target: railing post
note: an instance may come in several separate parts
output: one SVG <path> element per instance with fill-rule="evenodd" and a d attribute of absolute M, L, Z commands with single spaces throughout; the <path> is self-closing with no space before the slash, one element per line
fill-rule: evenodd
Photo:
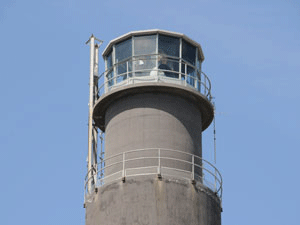
<path fill-rule="evenodd" d="M 199 74 L 200 72 L 199 77 L 199 85 L 198 83 L 199 87 L 199 91 L 201 94 L 201 87 L 202 83 L 201 85 L 202 79 L 202 73 L 200 69 L 200 71 Z"/>
<path fill-rule="evenodd" d="M 92 167 L 93 155 L 92 156 L 93 146 L 93 121 L 92 114 L 94 103 L 94 81 L 95 61 L 95 37 L 92 35 L 87 43 L 90 42 L 90 72 L 89 93 L 89 107 L 88 128 L 88 156 L 87 160 L 88 164 L 88 192 L 90 193 L 92 189 L 91 176 L 92 178 L 92 170 L 91 172 Z"/>
<path fill-rule="evenodd" d="M 158 149 L 158 177 L 160 180 L 161 176 L 161 151 L 162 150 Z"/>
<path fill-rule="evenodd" d="M 126 74 L 127 84 L 129 84 L 129 73 L 128 72 L 129 68 L 128 61 L 126 61 L 126 69 L 127 73 Z"/>
<path fill-rule="evenodd" d="M 130 58 L 132 59 L 132 84 L 134 84 L 135 80 L 135 72 L 136 64 L 135 57 Z"/>
<path fill-rule="evenodd" d="M 179 79 L 181 83 L 182 72 L 182 68 L 181 70 L 182 65 L 180 64 L 182 64 L 182 60 L 180 58 L 179 61 Z"/>
<path fill-rule="evenodd" d="M 187 86 L 187 64 L 185 64 L 185 86 Z"/>
<path fill-rule="evenodd" d="M 87 184 L 85 179 L 84 184 L 84 209 L 85 207 L 86 199 L 87 189 L 87 185 L 86 187 Z"/>
<path fill-rule="evenodd" d="M 207 79 L 205 75 L 204 84 L 205 88 L 204 89 L 204 95 L 206 96 L 207 89 L 207 85 L 206 82 L 207 84 Z"/>
<path fill-rule="evenodd" d="M 217 176 L 216 167 L 214 168 L 215 172 L 215 180 L 214 184 L 215 192 L 217 191 Z"/>
<path fill-rule="evenodd" d="M 126 177 L 125 170 L 125 152 L 123 152 L 123 156 L 122 163 L 123 167 L 122 174 L 122 181 L 125 182 L 125 175 Z"/>
<path fill-rule="evenodd" d="M 192 184 L 195 184 L 195 168 L 194 155 L 192 155 Z"/>

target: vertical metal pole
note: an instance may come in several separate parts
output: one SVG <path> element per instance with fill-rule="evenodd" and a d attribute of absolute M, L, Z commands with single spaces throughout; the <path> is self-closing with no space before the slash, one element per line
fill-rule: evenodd
<path fill-rule="evenodd" d="M 94 173 L 97 177 L 97 172 L 96 167 L 94 168 L 96 171 L 93 170 L 93 164 L 97 164 L 97 138 L 98 136 L 97 129 L 93 127 L 93 121 L 92 116 L 94 104 L 98 96 L 98 84 L 95 85 L 94 81 L 99 79 L 98 78 L 98 52 L 99 44 L 95 45 L 95 40 L 97 40 L 100 44 L 100 45 L 104 42 L 98 39 L 96 39 L 92 34 L 90 38 L 86 43 L 86 44 L 90 43 L 90 71 L 89 94 L 89 102 L 88 131 L 88 156 L 87 160 L 88 164 L 87 187 L 87 192 L 90 193 L 92 189 L 93 179 L 92 180 L 93 176 Z M 96 77 L 98 79 L 95 79 L 95 75 Z"/>
<path fill-rule="evenodd" d="M 91 191 L 92 185 L 92 148 L 93 130 L 93 126 L 92 122 L 93 122 L 92 118 L 93 106 L 94 92 L 93 94 L 94 86 L 94 73 L 95 53 L 95 37 L 92 35 L 90 39 L 90 69 L 89 96 L 89 110 L 88 129 L 88 193 L 92 192 Z"/>
<path fill-rule="evenodd" d="M 214 164 L 216 165 L 216 131 L 215 116 L 215 105 L 213 102 L 214 110 L 214 117 L 213 121 L 214 133 Z M 217 174 L 216 167 L 215 168 L 215 172 L 214 170 L 215 174 L 215 190 L 217 190 Z"/>
<path fill-rule="evenodd" d="M 108 58 L 106 55 L 104 59 L 105 63 L 105 67 L 104 78 L 103 82 L 104 94 L 107 93 L 108 89 L 108 81 L 107 77 L 108 73 Z M 111 53 L 111 57 L 113 57 L 113 53 L 111 51 L 110 55 Z M 111 68 L 110 69 L 111 71 Z"/>
<path fill-rule="evenodd" d="M 114 44 L 113 47 L 112 57 L 113 67 L 113 77 L 109 78 L 109 79 L 111 83 L 112 84 L 110 88 L 112 89 L 115 84 L 116 86 L 116 79 L 117 73 L 116 62 L 117 64 L 116 57 L 116 48 Z"/>
<path fill-rule="evenodd" d="M 132 84 L 134 84 L 134 80 L 136 79 L 134 79 L 135 75 L 136 61 L 137 63 L 135 55 L 135 49 L 134 47 L 135 43 L 135 39 L 133 35 L 132 40 L 132 48 L 131 46 L 132 53 L 131 57 L 132 63 Z"/>
<path fill-rule="evenodd" d="M 96 44 L 94 46 L 94 62 L 93 81 L 93 106 L 94 106 L 97 99 L 98 94 L 97 91 L 98 84 L 95 82 L 98 82 L 98 80 L 99 66 L 98 68 L 99 60 L 99 46 L 100 45 Z M 98 133 L 97 128 L 93 126 L 93 131 L 92 129 L 93 135 L 92 134 L 93 140 L 92 139 L 93 146 L 93 152 L 92 161 L 93 159 L 92 165 L 94 169 L 94 181 L 98 180 L 97 179 L 97 175 L 98 171 L 97 164 L 98 146 Z"/>
<path fill-rule="evenodd" d="M 185 86 L 187 86 L 187 77 L 188 79 L 187 74 L 187 64 L 185 64 Z"/>
<path fill-rule="evenodd" d="M 182 38 L 180 38 L 180 42 L 179 55 L 179 79 L 181 83 L 182 71 Z"/>
<path fill-rule="evenodd" d="M 200 79 L 199 86 L 200 84 L 199 90 L 201 94 L 202 79 L 202 71 L 201 66 L 202 66 L 201 62 L 199 62 L 200 64 L 200 69 L 199 67 L 200 73 L 199 71 L 200 75 Z"/>
<path fill-rule="evenodd" d="M 123 157 L 122 161 L 123 165 L 122 178 L 124 182 L 125 174 L 125 152 L 123 152 Z"/>
<path fill-rule="evenodd" d="M 199 63 L 198 58 L 198 52 L 196 49 L 196 61 L 195 70 L 195 74 L 194 85 L 195 89 L 197 89 L 198 81 L 199 81 L 198 72 L 198 61 Z"/>
<path fill-rule="evenodd" d="M 204 77 L 204 85 L 205 87 L 204 94 L 206 97 L 207 85 L 207 79 L 205 75 Z"/>
<path fill-rule="evenodd" d="M 158 150 L 158 161 L 159 159 L 158 164 L 158 175 L 161 176 L 161 153 L 159 148 Z"/>
<path fill-rule="evenodd" d="M 194 173 L 195 168 L 194 157 L 194 155 L 192 155 L 192 181 L 196 180 L 195 179 L 195 171 Z"/>
<path fill-rule="evenodd" d="M 94 58 L 95 57 L 94 72 L 94 76 L 98 76 L 99 70 L 99 64 L 98 66 L 99 62 L 99 46 L 97 43 L 95 46 L 95 54 Z"/>
<path fill-rule="evenodd" d="M 100 131 L 100 136 L 99 134 L 100 142 L 100 152 L 99 157 L 100 161 L 99 165 L 100 164 L 99 174 L 100 182 L 99 184 L 102 185 L 103 183 L 103 169 L 104 165 L 103 156 L 104 152 L 103 154 L 103 133 L 104 132 Z"/>
<path fill-rule="evenodd" d="M 117 84 L 117 80 L 119 77 L 119 62 L 117 58 L 116 61 L 116 69 L 115 67 L 116 73 L 114 73 L 114 79 L 113 80 L 115 86 Z"/>
<path fill-rule="evenodd" d="M 155 80 L 157 83 L 159 79 L 159 75 L 158 62 L 159 57 L 158 52 L 158 39 L 159 37 L 157 33 L 156 35 L 156 52 L 155 61 L 156 75 Z"/>
<path fill-rule="evenodd" d="M 130 62 L 126 61 L 126 68 L 127 74 L 126 72 L 127 85 L 129 82 L 129 67 L 128 63 Z"/>
<path fill-rule="evenodd" d="M 95 46 L 95 56 L 94 73 L 94 91 L 95 89 L 94 94 L 94 105 L 95 103 L 98 98 L 98 89 L 99 73 L 99 47 L 100 47 L 97 43 Z"/>

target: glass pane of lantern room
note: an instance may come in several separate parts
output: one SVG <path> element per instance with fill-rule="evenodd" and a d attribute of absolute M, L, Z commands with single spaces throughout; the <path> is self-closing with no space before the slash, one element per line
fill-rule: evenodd
<path fill-rule="evenodd" d="M 188 75 L 187 76 L 185 79 L 187 83 L 188 84 L 194 87 L 195 85 L 195 71 L 194 67 L 188 65 L 188 63 L 193 64 L 191 65 L 195 66 L 196 60 L 196 47 L 195 47 L 189 43 L 184 40 L 182 40 L 182 57 L 184 60 L 184 61 L 188 62 L 182 69 L 184 68 L 184 73 Z M 183 65 L 186 64 L 185 62 Z"/>
<path fill-rule="evenodd" d="M 107 55 L 106 60 L 106 73 L 107 71 L 106 75 L 107 83 L 109 87 L 113 85 L 113 71 L 112 64 L 113 66 L 112 59 L 112 51 Z"/>
<path fill-rule="evenodd" d="M 146 76 L 150 75 L 151 70 L 156 66 L 156 60 L 155 62 L 156 56 L 154 55 L 156 52 L 156 36 L 158 35 L 148 35 L 146 36 L 140 36 L 134 37 L 134 56 L 135 56 L 134 60 L 134 64 L 135 76 Z"/>
<path fill-rule="evenodd" d="M 114 61 L 117 63 L 122 61 L 132 56 L 132 40 L 130 39 L 127 40 L 122 42 L 116 45 L 115 50 L 116 51 L 115 56 L 116 60 Z"/>
<path fill-rule="evenodd" d="M 189 43 L 184 40 L 182 40 L 182 58 L 193 65 L 195 65 L 196 55 L 196 47 L 195 47 Z"/>
<path fill-rule="evenodd" d="M 179 46 L 180 46 L 179 42 L 179 38 L 172 37 L 163 35 L 159 35 L 158 46 L 158 53 L 161 54 L 175 57 L 179 57 Z"/>
<path fill-rule="evenodd" d="M 112 52 L 111 52 L 107 55 L 106 62 L 107 70 L 111 69 L 112 65 Z"/>
<path fill-rule="evenodd" d="M 123 81 L 127 79 L 128 77 L 128 73 L 130 72 L 128 68 L 131 68 L 131 61 L 128 61 L 131 59 L 132 53 L 132 39 L 128 39 L 116 45 L 115 49 L 115 53 L 116 73 L 116 82 L 118 83 Z"/>
<path fill-rule="evenodd" d="M 163 35 L 159 35 L 158 42 L 158 52 L 161 57 L 160 58 L 159 63 L 158 61 L 159 66 L 158 68 L 162 70 L 165 76 L 175 78 L 179 78 L 179 73 L 178 75 L 179 67 L 179 53 L 180 43 L 179 38 L 172 37 Z M 176 57 L 176 59 L 175 59 L 171 57 Z M 171 72 L 171 71 L 175 71 L 176 72 Z"/>
<path fill-rule="evenodd" d="M 150 35 L 148 36 L 140 36 L 134 37 L 134 56 L 142 55 L 146 55 L 155 54 L 156 52 L 156 35 Z"/>

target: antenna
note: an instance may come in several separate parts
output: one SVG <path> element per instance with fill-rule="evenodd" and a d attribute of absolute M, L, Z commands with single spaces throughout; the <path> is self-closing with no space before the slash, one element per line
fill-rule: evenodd
<path fill-rule="evenodd" d="M 103 41 L 95 38 L 93 34 L 85 44 L 90 44 L 90 71 L 89 94 L 89 105 L 88 128 L 88 157 L 87 161 L 88 167 L 88 172 L 87 176 L 88 180 L 88 192 L 90 192 L 93 184 L 95 184 L 97 173 L 97 139 L 98 133 L 97 129 L 94 125 L 92 115 L 94 106 L 97 99 L 98 93 L 98 85 L 96 81 L 98 80 L 99 56 L 99 48 Z"/>

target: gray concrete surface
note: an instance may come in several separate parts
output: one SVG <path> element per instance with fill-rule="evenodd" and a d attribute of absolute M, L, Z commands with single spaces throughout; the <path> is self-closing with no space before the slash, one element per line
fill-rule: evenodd
<path fill-rule="evenodd" d="M 201 144 L 201 132 L 202 130 L 201 113 L 198 108 L 193 102 L 182 97 L 165 93 L 143 93 L 141 94 L 136 94 L 120 98 L 114 102 L 108 107 L 105 117 L 106 137 L 105 142 L 106 158 L 124 152 L 137 149 L 154 148 L 162 148 L 176 150 L 193 154 L 201 157 L 202 153 Z M 164 159 L 160 162 L 166 167 L 182 169 L 191 171 L 191 166 L 185 163 L 181 163 L 178 161 Z M 130 167 L 151 166 L 158 166 L 157 159 L 147 159 L 147 160 L 130 161 Z M 189 156 L 174 152 L 163 152 L 163 157 L 174 157 L 191 162 L 191 157 Z M 105 171 L 107 175 L 121 170 L 121 164 Z M 121 157 L 106 161 L 106 165 L 108 166 L 120 160 Z M 140 151 L 136 153 L 131 153 L 130 157 L 134 158 L 143 156 Z M 147 156 L 158 156 L 157 151 L 149 152 Z"/>
<path fill-rule="evenodd" d="M 86 205 L 86 225 L 201 225 L 221 225 L 221 210 L 219 202 L 213 193 L 209 190 L 200 186 L 195 186 L 188 182 L 181 180 L 164 178 L 160 180 L 154 177 L 138 177 L 127 179 L 124 184 L 120 181 L 101 187 L 99 190 Z"/>
<path fill-rule="evenodd" d="M 130 150 L 149 148 L 162 148 L 178 150 L 200 156 L 202 155 L 202 139 L 201 132 L 209 126 L 213 118 L 213 107 L 206 97 L 190 88 L 173 84 L 159 83 L 130 85 L 114 90 L 104 95 L 97 101 L 93 115 L 96 125 L 105 131 L 105 158 Z M 124 184 L 121 179 L 98 188 L 98 192 L 88 197 L 86 201 L 86 225 L 187 225 L 191 224 L 216 225 L 221 225 L 221 209 L 219 200 L 214 193 L 200 183 L 194 185 L 189 181 L 177 177 L 169 178 L 164 175 L 160 181 L 155 174 L 150 176 L 139 176 L 127 177 Z M 191 167 L 170 160 L 166 160 L 161 163 L 167 167 L 189 170 Z M 156 164 L 156 159 L 140 161 L 131 164 L 136 167 Z M 105 170 L 105 176 L 110 175 L 123 167 L 115 169 L 111 168 Z M 173 156 L 188 160 L 178 154 L 174 152 Z M 116 161 L 106 161 L 106 167 Z M 202 170 L 195 171 L 201 175 Z M 131 156 L 138 157 L 138 153 Z"/>
<path fill-rule="evenodd" d="M 157 82 L 149 82 L 145 83 L 131 84 L 124 86 L 120 87 L 102 95 L 97 101 L 93 113 L 93 118 L 97 126 L 103 131 L 106 129 L 105 124 L 105 115 L 108 108 L 117 100 L 123 97 L 130 96 L 139 93 L 166 93 L 175 96 L 180 96 L 188 100 L 193 102 L 197 108 L 201 111 L 202 123 L 202 131 L 206 129 L 211 123 L 214 117 L 214 110 L 213 106 L 206 97 L 194 89 L 187 86 L 180 85 L 171 83 Z"/>
<path fill-rule="evenodd" d="M 193 103 L 179 96 L 175 96 L 167 94 L 155 93 L 147 93 L 143 94 L 137 94 L 121 98 L 111 104 L 106 113 L 105 119 L 106 131 L 105 148 L 107 153 L 106 157 L 122 152 L 135 149 L 146 148 L 166 148 L 188 152 L 201 156 L 201 113 Z"/>

